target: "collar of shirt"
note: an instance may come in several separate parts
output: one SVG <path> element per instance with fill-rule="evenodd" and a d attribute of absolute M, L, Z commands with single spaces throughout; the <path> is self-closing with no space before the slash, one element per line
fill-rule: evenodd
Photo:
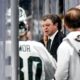
<path fill-rule="evenodd" d="M 52 46 L 52 41 L 53 41 L 55 37 L 58 32 L 58 29 L 53 35 L 48 38 L 51 39 L 51 44 Z"/>

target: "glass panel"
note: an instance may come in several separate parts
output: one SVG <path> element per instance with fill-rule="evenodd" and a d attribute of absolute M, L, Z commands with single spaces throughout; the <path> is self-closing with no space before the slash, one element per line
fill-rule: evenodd
<path fill-rule="evenodd" d="M 14 72 L 16 74 L 17 69 L 16 72 L 14 68 L 15 64 L 18 64 L 14 62 L 15 56 L 14 58 L 15 50 L 12 46 L 15 46 L 16 48 L 15 44 L 16 43 L 12 44 L 13 38 L 12 39 L 13 33 L 16 33 L 10 29 L 12 28 L 11 23 L 13 23 L 11 20 L 11 16 L 10 18 L 11 14 L 11 13 L 9 9 L 11 6 L 10 7 L 11 3 L 11 0 L 0 0 L 0 72 L 1 70 L 0 75 L 0 80 L 14 80 L 15 79 L 16 80 L 14 76 L 13 75 Z M 15 0 L 13 0 L 14 2 L 15 4 Z"/>
<path fill-rule="evenodd" d="M 7 51 L 6 47 L 6 43 L 8 36 L 8 29 L 6 21 L 6 14 L 5 14 L 7 10 L 10 5 L 8 2 L 10 1 L 7 0 L 0 0 L 0 70 L 1 68 L 0 72 L 1 70 L 0 75 L 0 79 L 3 80 L 10 80 L 11 76 L 10 78 L 10 75 L 9 71 L 6 70 L 9 70 L 8 66 L 9 68 L 8 63 L 10 63 L 10 58 L 7 57 L 7 55 L 6 57 L 7 53 L 6 49 Z M 10 67 L 10 69 L 11 69 L 11 68 Z"/>

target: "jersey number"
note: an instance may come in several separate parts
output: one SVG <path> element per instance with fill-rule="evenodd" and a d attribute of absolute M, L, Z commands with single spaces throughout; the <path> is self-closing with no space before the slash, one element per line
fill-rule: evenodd
<path fill-rule="evenodd" d="M 28 74 L 29 80 L 41 80 L 42 68 L 42 62 L 40 58 L 39 57 L 35 57 L 31 56 L 28 58 Z M 21 70 L 23 66 L 24 68 L 23 64 L 23 61 L 21 57 L 20 58 L 20 80 L 24 80 L 24 74 Z M 34 77 L 33 70 L 35 70 L 35 75 Z M 35 68 L 34 69 L 34 67 L 35 67 Z"/>

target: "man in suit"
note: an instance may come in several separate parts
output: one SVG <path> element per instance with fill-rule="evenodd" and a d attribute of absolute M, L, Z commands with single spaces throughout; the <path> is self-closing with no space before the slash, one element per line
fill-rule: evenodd
<path fill-rule="evenodd" d="M 59 16 L 54 14 L 48 14 L 44 16 L 43 15 L 41 23 L 42 27 L 43 30 L 45 34 L 48 34 L 48 38 L 49 40 L 47 44 L 47 48 L 48 50 L 55 59 L 57 60 L 57 56 L 56 52 L 58 47 L 62 41 L 62 39 L 63 39 L 65 35 L 61 32 L 62 27 L 61 20 Z"/>

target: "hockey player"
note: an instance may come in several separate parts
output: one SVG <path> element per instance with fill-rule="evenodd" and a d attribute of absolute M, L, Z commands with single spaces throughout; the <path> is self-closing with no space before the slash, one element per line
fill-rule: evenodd
<path fill-rule="evenodd" d="M 70 8 L 72 9 L 69 9 L 65 15 L 64 20 L 65 25 L 66 29 L 70 32 L 64 39 L 60 46 L 59 47 L 57 52 L 58 56 L 57 69 L 56 68 L 55 79 L 58 80 L 80 80 L 80 9 L 74 8 Z"/>
<path fill-rule="evenodd" d="M 19 51 L 20 61 L 21 65 L 20 63 L 21 67 L 20 65 L 20 71 L 21 75 L 20 76 L 20 80 L 50 80 L 54 79 L 54 75 L 56 68 L 56 61 L 55 60 L 46 49 L 41 43 L 34 41 L 20 41 L 19 44 Z"/>

